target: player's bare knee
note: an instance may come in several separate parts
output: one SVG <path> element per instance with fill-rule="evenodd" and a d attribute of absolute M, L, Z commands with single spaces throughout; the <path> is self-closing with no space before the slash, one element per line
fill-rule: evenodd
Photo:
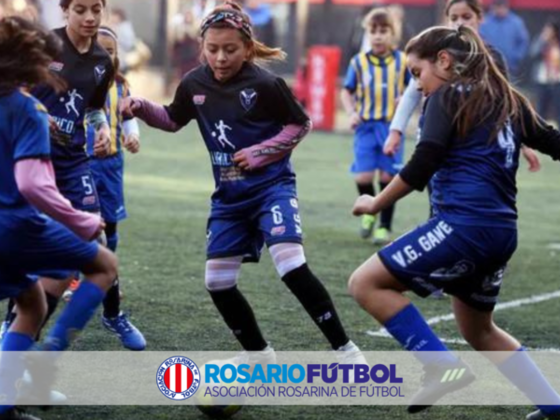
<path fill-rule="evenodd" d="M 380 174 L 380 178 L 379 179 L 381 183 L 387 183 L 391 182 L 394 177 L 394 176 L 387 172 L 382 171 Z"/>

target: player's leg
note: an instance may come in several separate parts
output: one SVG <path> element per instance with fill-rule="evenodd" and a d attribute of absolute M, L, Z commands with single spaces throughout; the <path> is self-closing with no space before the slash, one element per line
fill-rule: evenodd
<path fill-rule="evenodd" d="M 552 416 L 560 416 L 560 396 L 552 387 L 538 367 L 533 361 L 524 347 L 511 335 L 497 326 L 494 322 L 492 309 L 483 307 L 476 308 L 454 296 L 453 301 L 453 308 L 457 324 L 462 335 L 475 350 L 489 352 L 485 354 L 497 367 L 503 375 L 527 396 L 537 407 L 538 411 L 531 414 L 534 419 L 543 419 Z"/>
<path fill-rule="evenodd" d="M 251 261 L 259 261 L 262 242 L 256 239 L 248 216 L 233 215 L 229 217 L 210 217 L 207 229 L 207 258 L 205 276 L 205 286 L 224 321 L 241 345 L 244 350 L 254 352 L 266 351 L 269 347 L 260 330 L 252 308 L 238 287 L 238 277 L 241 265 L 247 255 Z"/>
<path fill-rule="evenodd" d="M 373 129 L 371 124 L 364 123 L 357 127 L 354 139 L 354 160 L 351 166 L 350 170 L 354 177 L 359 195 L 366 195 L 375 196 L 374 177 L 377 163 L 374 151 L 374 142 L 372 138 L 373 133 Z M 364 215 L 361 219 L 360 236 L 364 239 L 371 237 L 375 225 L 376 217 L 371 215 Z"/>
<path fill-rule="evenodd" d="M 395 175 L 402 169 L 403 155 L 404 147 L 402 147 L 392 156 L 388 156 L 383 153 L 381 141 L 376 150 L 378 154 L 379 176 L 379 188 L 381 192 L 392 180 Z M 392 225 L 395 208 L 394 204 L 382 210 L 380 217 L 380 222 L 378 228 L 374 233 L 374 243 L 380 245 L 384 245 L 390 242 L 390 234 L 392 230 Z M 384 124 L 379 126 L 379 138 L 386 138 L 389 132 L 388 127 Z"/>
<path fill-rule="evenodd" d="M 27 276 L 21 274 L 23 291 L 13 299 L 17 303 L 19 314 L 17 318 L 11 325 L 2 343 L 2 356 L 0 360 L 0 393 L 3 397 L 3 404 L 0 408 L 0 419 L 32 420 L 32 417 L 18 411 L 15 407 L 18 391 L 16 385 L 23 376 L 25 367 L 24 362 L 19 352 L 28 350 L 33 346 L 35 336 L 43 321 L 46 311 L 46 304 L 41 286 L 36 280 L 32 280 Z M 9 281 L 14 282 L 14 276 Z"/>

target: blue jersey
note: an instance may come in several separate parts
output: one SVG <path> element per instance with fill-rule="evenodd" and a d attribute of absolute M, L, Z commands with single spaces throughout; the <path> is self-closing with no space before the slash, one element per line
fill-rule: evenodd
<path fill-rule="evenodd" d="M 359 53 L 351 59 L 343 87 L 355 95 L 356 103 L 356 111 L 363 121 L 383 121 L 388 122 L 392 120 L 396 108 L 397 100 L 403 93 L 411 77 L 406 65 L 405 53 L 396 50 L 386 57 L 379 57 L 370 52 Z"/>
<path fill-rule="evenodd" d="M 123 117 L 118 108 L 119 100 L 130 95 L 129 89 L 123 82 L 115 81 L 110 88 L 105 103 L 105 110 L 108 123 L 110 130 L 111 143 L 109 155 L 107 156 L 114 156 L 121 155 L 122 149 L 122 145 L 124 138 L 123 122 Z M 87 152 L 89 156 L 93 156 L 95 133 L 94 129 L 86 124 L 87 142 Z"/>
<path fill-rule="evenodd" d="M 34 158 L 49 158 L 50 152 L 48 115 L 44 106 L 32 96 L 21 91 L 17 90 L 0 96 L 0 180 L 0 219 L 5 222 L 10 215 L 19 215 L 32 216 L 40 213 L 28 203 L 18 190 L 14 174 L 15 165 L 18 160 Z"/>
<path fill-rule="evenodd" d="M 62 40 L 63 50 L 61 55 L 50 66 L 50 70 L 64 81 L 66 86 L 63 91 L 57 92 L 50 86 L 40 86 L 34 89 L 33 93 L 47 108 L 49 113 L 58 125 L 58 131 L 51 136 L 53 164 L 58 178 L 62 178 L 79 171 L 81 167 L 87 166 L 88 157 L 85 150 L 86 138 L 84 123 L 84 117 L 88 109 L 103 109 L 114 71 L 111 59 L 107 52 L 94 40 L 88 52 L 81 53 L 76 49 L 68 37 L 65 27 L 54 31 Z"/>
<path fill-rule="evenodd" d="M 307 124 L 309 119 L 282 79 L 254 64 L 245 63 L 239 73 L 229 81 L 221 83 L 215 80 L 209 66 L 203 65 L 189 73 L 184 77 L 176 93 L 173 103 L 166 108 L 171 119 L 182 127 L 192 119 L 196 120 L 210 155 L 216 187 L 213 197 L 213 207 L 229 210 L 249 208 L 253 206 L 274 190 L 277 197 L 284 193 L 288 197 L 295 195 L 295 176 L 289 160 L 289 155 L 276 162 L 254 171 L 243 171 L 233 163 L 233 156 L 239 150 L 258 144 L 275 136 L 288 124 Z"/>
<path fill-rule="evenodd" d="M 516 201 L 516 174 L 522 137 L 520 130 L 509 124 L 492 140 L 492 131 L 495 127 L 495 119 L 490 116 L 467 134 L 466 138 L 459 138 L 456 132 L 456 128 L 444 102 L 444 93 L 442 89 L 429 96 L 424 105 L 423 115 L 420 121 L 421 141 L 430 141 L 439 142 L 443 138 L 447 149 L 445 161 L 430 180 L 431 202 L 434 215 L 439 215 L 450 222 L 456 224 L 495 227 L 508 227 L 515 228 L 517 216 Z"/>

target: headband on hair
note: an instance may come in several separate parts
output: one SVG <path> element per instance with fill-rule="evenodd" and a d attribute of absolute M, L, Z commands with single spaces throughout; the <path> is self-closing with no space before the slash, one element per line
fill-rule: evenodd
<path fill-rule="evenodd" d="M 114 33 L 111 29 L 104 27 L 102 27 L 98 29 L 98 34 L 101 35 L 105 35 L 111 37 L 116 42 L 118 42 L 117 36 L 115 32 Z"/>
<path fill-rule="evenodd" d="M 201 25 L 201 36 L 204 36 L 205 32 L 213 25 L 221 22 L 225 23 L 235 29 L 239 30 L 249 38 L 251 39 L 253 36 L 253 32 L 251 24 L 246 21 L 240 13 L 229 11 L 219 11 L 212 14 L 205 18 Z"/>

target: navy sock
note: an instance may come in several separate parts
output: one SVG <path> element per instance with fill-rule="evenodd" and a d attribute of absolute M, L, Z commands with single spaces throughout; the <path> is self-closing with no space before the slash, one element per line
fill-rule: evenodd
<path fill-rule="evenodd" d="M 17 393 L 16 384 L 19 379 L 23 376 L 24 368 L 24 364 L 19 352 L 29 350 L 34 343 L 33 337 L 25 334 L 14 332 L 8 332 L 2 341 L 2 356 L 0 359 L 0 396 L 6 397 L 2 401 L 15 403 Z M 14 405 L 2 405 L 0 408 L 0 414 L 8 411 Z"/>
<path fill-rule="evenodd" d="M 303 265 L 291 271 L 283 276 L 282 279 L 287 286 L 299 301 L 329 342 L 332 348 L 336 350 L 348 343 L 349 339 L 342 325 L 330 296 L 327 290 L 317 277 L 312 273 L 307 264 Z"/>
<path fill-rule="evenodd" d="M 435 334 L 426 322 L 420 313 L 413 304 L 409 304 L 399 312 L 385 324 L 385 327 L 402 346 L 405 350 L 414 351 L 415 356 L 424 364 L 453 363 L 457 361 L 457 359 Z"/>
<path fill-rule="evenodd" d="M 103 316 L 106 318 L 114 318 L 118 316 L 120 312 L 120 300 L 119 291 L 120 287 L 118 277 L 114 283 L 108 291 L 103 301 L 103 309 L 104 307 Z"/>
<path fill-rule="evenodd" d="M 104 291 L 96 285 L 88 281 L 83 281 L 80 286 L 73 295 L 71 300 L 66 306 L 53 327 L 49 332 L 45 341 L 49 350 L 58 351 L 65 350 L 69 345 L 75 333 L 80 332 L 91 318 L 97 308 L 101 303 L 105 295 Z"/>
<path fill-rule="evenodd" d="M 555 391 L 526 351 L 522 346 L 517 352 L 504 362 L 497 367 L 503 375 L 529 398 L 532 402 L 541 401 L 553 402 L 553 405 L 535 405 L 546 415 L 560 413 L 560 395 Z"/>
<path fill-rule="evenodd" d="M 366 195 L 375 196 L 375 190 L 373 184 L 374 183 L 362 184 L 356 183 L 359 195 Z"/>
<path fill-rule="evenodd" d="M 225 322 L 241 345 L 247 351 L 259 351 L 263 350 L 267 347 L 267 343 L 263 337 L 254 315 L 253 310 L 241 292 L 235 287 L 219 291 L 209 291 L 211 297 L 216 307 L 222 316 Z"/>
<path fill-rule="evenodd" d="M 380 227 L 385 228 L 390 231 L 391 231 L 392 227 L 392 222 L 395 208 L 395 204 L 393 204 L 383 210 L 382 210 L 380 218 Z M 381 191 L 385 189 L 388 184 L 388 183 L 381 182 L 379 183 L 380 191 Z"/>
<path fill-rule="evenodd" d="M 106 237 L 107 241 L 107 248 L 114 252 L 116 252 L 119 240 L 119 235 L 117 229 L 117 224 L 115 223 L 107 223 L 105 230 Z"/>

